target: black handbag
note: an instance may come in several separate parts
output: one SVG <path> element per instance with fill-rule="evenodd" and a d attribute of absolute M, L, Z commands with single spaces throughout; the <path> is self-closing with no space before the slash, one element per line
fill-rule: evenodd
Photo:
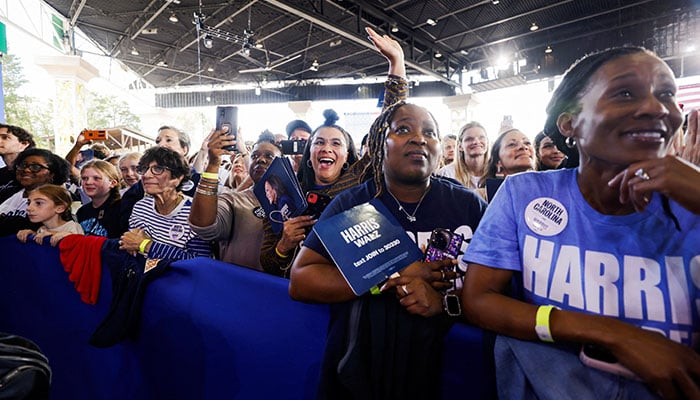
<path fill-rule="evenodd" d="M 0 333 L 0 399 L 48 399 L 51 379 L 51 371 L 48 360 L 35 343 L 23 337 L 4 333 Z"/>

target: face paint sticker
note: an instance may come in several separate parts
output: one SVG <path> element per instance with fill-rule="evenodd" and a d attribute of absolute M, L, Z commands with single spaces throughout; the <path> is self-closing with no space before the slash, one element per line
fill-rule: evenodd
<path fill-rule="evenodd" d="M 560 202 L 554 199 L 545 197 L 540 197 L 530 202 L 525 210 L 525 220 L 527 225 L 533 232 L 542 236 L 554 236 L 560 233 L 565 228 L 568 223 L 568 212 Z"/>

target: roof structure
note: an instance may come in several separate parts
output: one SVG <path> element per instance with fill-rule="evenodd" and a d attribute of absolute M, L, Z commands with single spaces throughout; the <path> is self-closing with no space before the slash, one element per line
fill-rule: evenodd
<path fill-rule="evenodd" d="M 134 88 L 145 83 L 159 88 L 178 87 L 180 101 L 195 104 L 204 100 L 200 87 L 244 84 L 260 88 L 271 101 L 305 100 L 315 96 L 345 97 L 343 90 L 321 91 L 313 87 L 321 81 L 336 78 L 361 79 L 384 76 L 387 68 L 385 59 L 375 51 L 363 28 L 369 26 L 395 37 L 404 47 L 409 77 L 429 77 L 439 82 L 434 89 L 445 94 L 458 90 L 464 71 L 480 71 L 468 81 L 475 90 L 485 90 L 562 73 L 574 60 L 591 51 L 619 45 L 641 45 L 654 50 L 670 64 L 678 76 L 700 74 L 700 43 L 691 42 L 700 38 L 700 2 L 687 0 L 354 0 L 44 0 L 104 49 L 105 53 L 120 60 L 140 76 L 141 82 L 134 82 Z M 520 62 L 519 67 L 502 72 L 493 68 L 501 57 L 507 57 L 510 64 Z M 241 95 L 237 98 L 221 98 L 218 102 L 247 101 Z M 699 50 L 689 49 L 694 44 Z"/>

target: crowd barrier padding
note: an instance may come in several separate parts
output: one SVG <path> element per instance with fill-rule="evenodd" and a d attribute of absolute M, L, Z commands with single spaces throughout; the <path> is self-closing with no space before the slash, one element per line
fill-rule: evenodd
<path fill-rule="evenodd" d="M 144 299 L 138 337 L 101 350 L 88 344 L 89 337 L 108 313 L 112 291 L 109 271 L 104 270 L 97 304 L 89 305 L 82 302 L 59 261 L 59 249 L 51 247 L 20 243 L 15 237 L 2 237 L 0 243 L 4 260 L 0 269 L 0 330 L 24 336 L 34 340 L 49 358 L 53 373 L 51 399 L 268 399 L 314 399 L 324 345 L 328 318 L 328 306 L 298 303 L 288 298 L 288 280 L 209 259 L 182 260 L 173 264 L 168 272 L 150 284 Z M 484 363 L 485 355 L 481 330 L 465 324 L 456 324 L 445 339 L 442 398 L 462 397 L 483 398 L 488 395 L 492 377 Z"/>

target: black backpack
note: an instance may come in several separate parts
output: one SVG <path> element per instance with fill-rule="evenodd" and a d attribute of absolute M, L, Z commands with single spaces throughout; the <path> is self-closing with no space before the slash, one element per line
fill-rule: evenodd
<path fill-rule="evenodd" d="M 25 399 L 48 399 L 51 376 L 51 371 L 48 360 L 35 343 L 23 337 L 4 333 L 0 333 L 0 400 L 10 399 L 14 400 Z"/>

